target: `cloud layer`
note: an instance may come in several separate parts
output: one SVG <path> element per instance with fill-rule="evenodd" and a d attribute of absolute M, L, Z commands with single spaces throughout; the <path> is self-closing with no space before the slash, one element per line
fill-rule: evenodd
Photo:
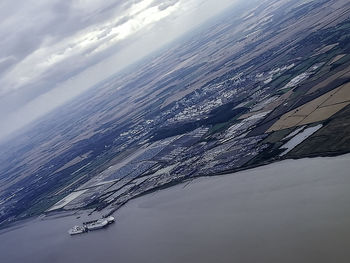
<path fill-rule="evenodd" d="M 5 55 L 0 58 L 1 79 L 0 84 L 0 96 L 33 83 L 37 83 L 39 79 L 52 79 L 52 73 L 63 73 L 65 67 L 68 73 L 90 64 L 103 57 L 104 53 L 110 48 L 140 31 L 167 17 L 180 8 L 180 0 L 162 2 L 149 0 L 138 1 L 131 4 L 129 2 L 113 4 L 112 1 L 94 1 L 57 1 L 48 5 L 48 1 L 26 0 L 17 13 L 18 19 L 13 21 L 13 17 L 6 17 L 1 27 L 1 35 L 8 36 L 1 40 L 1 47 Z M 68 61 L 74 59 L 74 64 Z M 69 63 L 69 69 L 66 68 Z"/>

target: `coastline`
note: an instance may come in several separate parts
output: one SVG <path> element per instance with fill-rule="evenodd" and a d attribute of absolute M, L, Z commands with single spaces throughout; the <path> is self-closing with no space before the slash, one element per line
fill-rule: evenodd
<path fill-rule="evenodd" d="M 253 170 L 260 167 L 264 167 L 269 165 L 276 164 L 286 161 L 293 160 L 311 159 L 320 158 L 333 158 L 343 156 L 350 155 L 350 152 L 324 152 L 326 153 L 308 155 L 296 157 L 284 157 L 263 162 L 252 165 L 242 167 L 217 173 L 214 173 L 210 175 L 204 174 L 201 175 L 199 174 L 190 178 L 186 178 L 178 180 L 175 180 L 169 183 L 150 190 L 142 193 L 136 196 L 121 204 L 115 209 L 111 210 L 107 213 L 102 213 L 102 216 L 106 217 L 107 216 L 113 215 L 132 201 L 137 200 L 137 199 L 160 191 L 169 189 L 178 185 L 184 184 L 188 184 L 197 179 L 204 178 L 220 177 L 221 176 L 235 174 L 240 172 Z M 73 215 L 81 213 L 89 216 L 96 212 L 98 213 L 102 212 L 95 209 L 89 209 L 67 210 L 56 210 L 51 212 L 47 212 L 41 215 L 28 217 L 11 222 L 10 224 L 0 225 L 0 236 L 2 232 L 17 226 L 19 224 L 24 223 L 33 219 L 43 217 L 43 219 L 58 216 L 64 217 Z"/>

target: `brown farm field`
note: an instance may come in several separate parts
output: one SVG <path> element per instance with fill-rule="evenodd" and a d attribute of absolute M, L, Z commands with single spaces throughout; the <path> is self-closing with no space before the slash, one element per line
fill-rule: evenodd
<path fill-rule="evenodd" d="M 272 126 L 267 132 L 271 132 L 289 128 L 313 123 L 325 120 L 327 119 L 350 104 L 350 83 L 347 83 L 338 88 L 327 93 L 297 108 L 285 114 L 275 123 Z"/>

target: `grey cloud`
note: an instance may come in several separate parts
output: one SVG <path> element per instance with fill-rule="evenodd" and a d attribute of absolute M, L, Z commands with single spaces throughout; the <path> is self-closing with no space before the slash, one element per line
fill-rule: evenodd
<path fill-rule="evenodd" d="M 83 5 L 79 5 L 79 1 L 67 0 L 62 1 L 58 0 L 47 1 L 39 0 L 25 0 L 18 5 L 18 1 L 2 1 L 0 5 L 0 15 L 2 18 L 2 23 L 0 23 L 0 51 L 0 61 L 7 57 L 13 57 L 12 63 L 7 62 L 0 65 L 0 78 L 4 72 L 22 61 L 34 52 L 48 40 L 53 44 L 73 35 L 84 29 L 107 20 L 117 15 L 131 5 L 129 0 L 127 4 L 123 1 L 106 0 L 97 4 L 90 9 L 85 10 Z M 119 23 L 127 21 L 128 17 L 124 17 Z"/>
<path fill-rule="evenodd" d="M 48 7 L 44 5 L 42 12 L 38 12 L 39 16 L 43 14 L 41 24 L 36 24 L 29 19 L 33 14 L 32 12 L 20 12 L 21 10 L 16 11 L 22 14 L 11 22 L 13 27 L 9 28 L 4 28 L 0 26 L 0 34 L 7 37 L 0 39 L 0 46 L 1 50 L 0 57 L 0 77 L 10 69 L 29 55 L 34 52 L 42 45 L 46 38 L 50 37 L 53 43 L 69 36 L 87 27 L 106 20 L 124 10 L 130 7 L 132 3 L 125 4 L 120 1 L 110 1 L 109 5 L 103 6 L 107 1 L 102 4 L 102 7 L 98 8 L 92 12 L 85 12 L 78 9 L 73 6 L 73 1 L 68 1 L 51 1 L 51 5 Z M 46 93 L 55 88 L 57 84 L 75 76 L 89 67 L 99 62 L 114 52 L 120 51 L 128 41 L 123 42 L 93 57 L 87 58 L 98 46 L 94 46 L 82 53 L 82 56 L 73 56 L 43 73 L 39 81 L 29 84 L 23 89 L 11 91 L 4 97 L 0 97 L 0 119 L 5 115 L 41 95 Z M 7 2 L 6 7 L 4 3 L 0 4 L 1 9 L 0 14 L 4 11 L 4 8 L 8 10 L 15 10 L 16 4 L 13 2 Z M 114 27 L 123 24 L 132 18 L 126 15 L 111 26 Z M 104 38 L 109 32 L 108 27 L 98 38 Z M 25 19 L 30 21 L 23 27 L 18 26 Z M 33 4 L 28 1 L 25 5 Z M 28 7 L 22 6 L 23 10 Z M 6 60 L 5 55 L 9 57 Z"/>
<path fill-rule="evenodd" d="M 8 57 L 6 58 L 2 58 L 4 59 L 0 60 L 0 76 L 4 73 L 11 68 L 11 66 L 15 64 L 16 62 L 16 58 L 12 57 Z"/>
<path fill-rule="evenodd" d="M 93 10 L 83 11 L 76 8 L 73 3 L 77 1 L 67 0 L 62 1 L 60 0 L 47 1 L 31 0 L 21 1 L 21 6 L 15 14 L 15 18 L 9 19 L 7 18 L 18 5 L 17 1 L 5 1 L 6 3 L 1 5 L 0 15 L 2 18 L 2 22 L 0 25 L 0 33 L 1 37 L 0 44 L 5 49 L 1 49 L 1 53 L 9 55 L 13 55 L 18 58 L 22 58 L 33 51 L 40 46 L 45 38 L 50 37 L 53 41 L 61 39 L 71 35 L 87 27 L 108 19 L 118 11 L 123 4 L 118 1 L 103 1 L 100 8 Z M 36 9 L 30 9 L 29 6 L 37 6 Z M 105 8 L 106 2 L 112 2 Z M 7 25 L 6 20 L 11 20 Z"/>

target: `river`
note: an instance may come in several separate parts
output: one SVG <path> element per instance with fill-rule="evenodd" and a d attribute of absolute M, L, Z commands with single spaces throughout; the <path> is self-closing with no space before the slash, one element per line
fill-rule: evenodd
<path fill-rule="evenodd" d="M 214 177 L 202 178 L 139 198 L 131 202 L 115 213 L 116 223 L 102 230 L 72 237 L 67 234 L 67 230 L 81 219 L 69 215 L 52 217 L 45 219 L 34 219 L 19 223 L 13 227 L 0 232 L 0 262 L 5 263 L 29 262 L 42 263 L 68 262 L 168 263 L 178 262 L 201 263 L 251 262 L 268 263 L 297 263 L 327 262 L 348 263 L 350 256 L 350 154 L 339 157 L 289 160 L 233 174 Z"/>

